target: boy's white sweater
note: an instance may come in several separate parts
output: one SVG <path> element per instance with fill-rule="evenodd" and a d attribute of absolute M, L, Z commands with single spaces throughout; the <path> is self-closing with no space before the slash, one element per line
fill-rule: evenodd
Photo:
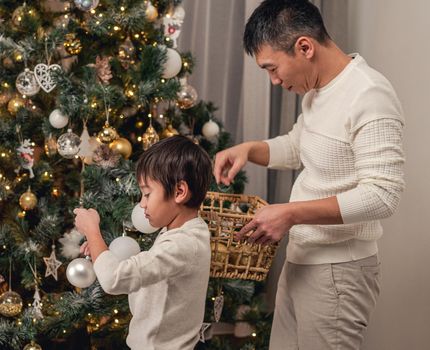
<path fill-rule="evenodd" d="M 311 91 L 305 95 L 302 104 L 302 113 L 290 133 L 266 141 L 270 149 L 269 167 L 278 169 L 289 168 L 297 169 L 304 167 L 293 186 L 290 201 L 304 201 L 337 196 L 344 225 L 296 225 L 290 230 L 287 257 L 288 261 L 304 264 L 332 263 L 359 259 L 375 254 L 377 250 L 376 240 L 382 235 L 382 227 L 379 220 L 390 216 L 396 208 L 404 187 L 403 174 L 404 157 L 402 147 L 403 114 L 400 103 L 391 85 L 386 78 L 368 66 L 362 57 L 355 53 L 352 60 L 339 75 L 323 88 Z"/>
<path fill-rule="evenodd" d="M 203 321 L 207 288 L 208 284 L 211 254 L 210 245 L 210 234 L 206 223 L 199 217 L 186 222 L 182 227 L 167 231 L 159 235 L 151 249 L 123 261 L 119 261 L 113 253 L 108 250 L 102 253 L 95 261 L 94 267 L 98 280 L 107 294 L 128 294 L 129 304 L 132 315 L 126 344 L 133 350 L 192 350 L 199 339 L 199 331 Z"/>

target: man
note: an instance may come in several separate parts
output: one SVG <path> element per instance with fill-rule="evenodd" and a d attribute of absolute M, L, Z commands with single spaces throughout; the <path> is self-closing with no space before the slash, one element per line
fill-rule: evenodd
<path fill-rule="evenodd" d="M 391 85 L 386 78 L 368 66 L 365 60 L 358 54 L 348 55 L 341 51 L 328 35 L 318 9 L 307 0 L 267 0 L 262 2 L 249 19 L 245 29 L 244 44 L 247 53 L 254 56 L 258 65 L 267 71 L 273 84 L 303 95 L 302 112 L 293 128 L 288 134 L 264 141 L 245 142 L 216 154 L 214 173 L 217 182 L 228 185 L 247 161 L 277 169 L 290 168 L 302 170 L 293 187 L 289 203 L 270 205 L 257 212 L 254 219 L 239 232 L 238 239 L 248 236 L 248 240 L 263 244 L 278 241 L 289 233 L 286 262 L 279 280 L 270 345 L 271 350 L 290 350 L 359 349 L 379 292 L 379 266 L 377 243 L 382 234 L 380 219 L 391 216 L 398 205 L 404 187 L 402 139 L 403 120 L 401 106 Z"/>

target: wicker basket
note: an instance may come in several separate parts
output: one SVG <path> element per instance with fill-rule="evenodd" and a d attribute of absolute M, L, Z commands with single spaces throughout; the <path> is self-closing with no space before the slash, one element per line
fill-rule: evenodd
<path fill-rule="evenodd" d="M 265 279 L 270 267 L 276 250 L 277 244 L 263 245 L 252 243 L 238 242 L 234 240 L 234 234 L 239 231 L 246 224 L 252 220 L 257 209 L 267 205 L 265 201 L 256 196 L 241 195 L 212 192 L 208 192 L 206 198 L 201 207 L 200 214 L 203 219 L 207 222 L 211 235 L 211 253 L 212 251 L 210 276 L 221 278 L 246 279 L 260 281 Z"/>

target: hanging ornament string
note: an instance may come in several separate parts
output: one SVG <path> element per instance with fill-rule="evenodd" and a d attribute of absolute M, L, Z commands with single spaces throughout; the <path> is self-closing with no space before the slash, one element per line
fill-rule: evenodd
<path fill-rule="evenodd" d="M 114 127 L 111 127 L 109 123 L 109 114 L 110 106 L 108 102 L 107 103 L 106 93 L 106 89 L 104 85 L 101 85 L 101 86 L 103 90 L 104 108 L 105 106 L 106 121 L 104 126 L 102 130 L 99 132 L 98 137 L 103 143 L 110 143 L 115 140 L 119 138 L 119 136 L 117 132 Z"/>
<path fill-rule="evenodd" d="M 13 257 L 9 256 L 9 292 L 13 291 L 12 290 L 12 276 L 11 278 L 12 272 L 12 258 Z"/>

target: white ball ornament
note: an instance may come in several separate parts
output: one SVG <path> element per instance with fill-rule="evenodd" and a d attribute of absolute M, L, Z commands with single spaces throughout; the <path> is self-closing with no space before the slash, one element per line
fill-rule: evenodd
<path fill-rule="evenodd" d="M 181 70 L 182 66 L 182 60 L 180 54 L 175 50 L 167 47 L 166 56 L 167 59 L 163 66 L 164 70 L 162 76 L 163 78 L 168 79 L 175 77 Z"/>
<path fill-rule="evenodd" d="M 71 261 L 68 266 L 66 270 L 66 276 L 69 282 L 74 286 L 80 288 L 86 288 L 92 285 L 96 279 L 96 275 L 92 263 L 89 259 L 85 258 L 78 258 Z"/>
<path fill-rule="evenodd" d="M 16 81 L 16 87 L 19 93 L 23 95 L 30 96 L 36 95 L 40 90 L 40 86 L 37 81 L 35 76 L 34 73 L 27 68 L 25 68 L 24 72 L 20 73 L 17 78 Z"/>
<path fill-rule="evenodd" d="M 152 233 L 158 230 L 159 228 L 154 227 L 150 224 L 148 219 L 145 216 L 145 210 L 139 206 L 141 204 L 137 204 L 134 208 L 132 212 L 131 219 L 134 226 L 137 230 L 143 233 Z"/>
<path fill-rule="evenodd" d="M 181 21 L 183 21 L 185 17 L 185 12 L 184 8 L 180 5 L 179 5 L 175 7 L 173 17 L 178 20 Z"/>
<path fill-rule="evenodd" d="M 111 242 L 109 246 L 109 250 L 120 260 L 125 260 L 131 257 L 140 253 L 140 247 L 137 241 L 130 237 L 126 236 L 122 236 L 115 239 Z"/>
<path fill-rule="evenodd" d="M 219 133 L 220 129 L 218 124 L 215 122 L 211 120 L 210 120 L 204 124 L 202 130 L 202 134 L 207 138 L 211 138 L 216 137 Z"/>
<path fill-rule="evenodd" d="M 54 109 L 49 116 L 49 121 L 51 125 L 55 128 L 60 129 L 64 127 L 68 124 L 69 120 L 69 117 L 62 114 L 62 112 L 58 109 Z"/>

